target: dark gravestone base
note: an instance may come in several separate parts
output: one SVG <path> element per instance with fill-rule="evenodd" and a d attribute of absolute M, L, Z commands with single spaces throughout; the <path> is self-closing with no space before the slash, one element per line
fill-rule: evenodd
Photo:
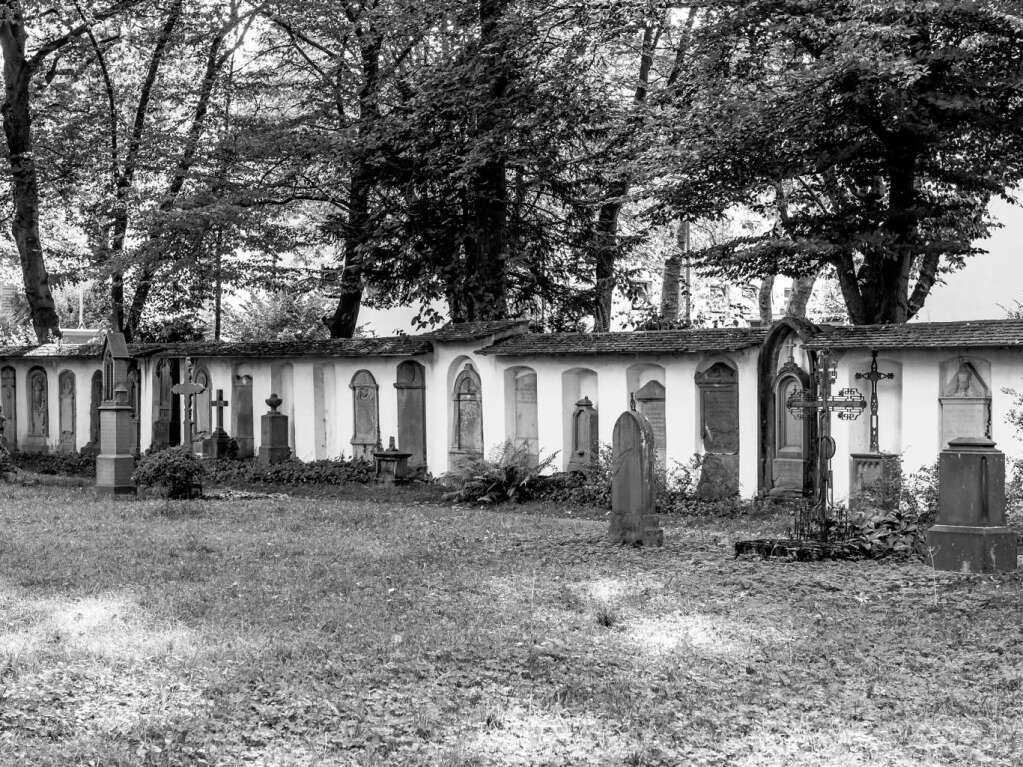
<path fill-rule="evenodd" d="M 926 535 L 928 554 L 933 567 L 939 570 L 963 572 L 1001 572 L 1015 570 L 1017 565 L 1017 534 L 1008 527 L 996 526 L 984 527 L 938 524 L 930 528 Z"/>
<path fill-rule="evenodd" d="M 46 437 L 32 435 L 28 435 L 25 439 L 22 450 L 27 453 L 48 453 L 50 452 Z"/>
<path fill-rule="evenodd" d="M 623 520 L 612 518 L 609 530 L 609 537 L 612 543 L 626 545 L 656 547 L 663 546 L 664 540 L 663 529 L 659 527 L 659 520 L 657 515 L 645 515 L 638 524 L 623 524 Z"/>
<path fill-rule="evenodd" d="M 259 465 L 265 466 L 282 462 L 288 460 L 291 456 L 291 451 L 289 447 L 273 447 L 261 446 L 259 450 L 257 461 Z"/>
<path fill-rule="evenodd" d="M 697 490 L 697 496 L 702 500 L 719 500 L 735 497 L 739 492 L 738 474 L 739 470 L 739 456 L 734 454 L 726 454 L 706 453 L 703 459 Z"/>
<path fill-rule="evenodd" d="M 848 542 L 830 542 L 788 539 L 755 539 L 739 541 L 734 544 L 735 556 L 757 556 L 763 559 L 781 559 L 801 562 L 831 560 L 863 559 L 867 556 L 858 545 Z"/>

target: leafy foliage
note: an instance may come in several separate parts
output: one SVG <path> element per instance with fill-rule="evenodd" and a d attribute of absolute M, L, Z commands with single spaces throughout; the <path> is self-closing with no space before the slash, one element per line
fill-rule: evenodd
<path fill-rule="evenodd" d="M 925 533 L 934 523 L 938 507 L 938 468 L 937 464 L 920 469 L 906 478 L 899 473 L 890 473 L 877 489 L 863 494 L 856 501 L 856 515 L 852 520 L 851 542 L 862 550 L 866 556 L 874 558 L 915 556 L 926 561 L 927 553 Z"/>
<path fill-rule="evenodd" d="M 10 451 L 10 459 L 14 466 L 23 470 L 40 474 L 68 476 L 95 477 L 96 471 L 96 457 L 94 453 L 87 452 L 79 453 L 50 453 Z"/>
<path fill-rule="evenodd" d="M 487 504 L 494 504 L 506 501 L 520 502 L 534 499 L 543 486 L 542 474 L 555 460 L 557 452 L 535 461 L 525 445 L 516 445 L 509 441 L 492 451 L 491 457 L 466 460 L 455 470 L 441 477 L 442 484 L 456 488 L 444 496 L 446 500 Z"/>
<path fill-rule="evenodd" d="M 201 461 L 188 449 L 181 447 L 175 447 L 142 456 L 138 461 L 132 480 L 141 486 L 161 486 L 167 499 L 182 499 L 195 497 L 197 487 L 201 495 L 200 483 L 204 475 L 204 467 Z"/>
<path fill-rule="evenodd" d="M 234 485 L 265 484 L 288 485 L 343 485 L 352 483 L 365 484 L 373 481 L 375 474 L 374 465 L 368 461 L 352 459 L 319 460 L 307 462 L 291 459 L 264 467 L 252 459 L 245 460 L 219 459 L 207 463 L 207 475 L 211 483 Z"/>
<path fill-rule="evenodd" d="M 224 312 L 222 337 L 230 340 L 244 342 L 270 340 L 308 340 L 328 337 L 329 333 L 323 321 L 328 311 L 327 302 L 313 293 L 284 290 L 265 290 L 256 288 L 236 305 L 229 306 Z"/>

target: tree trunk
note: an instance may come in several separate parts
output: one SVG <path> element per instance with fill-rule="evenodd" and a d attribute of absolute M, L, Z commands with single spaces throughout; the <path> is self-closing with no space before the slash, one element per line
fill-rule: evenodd
<path fill-rule="evenodd" d="M 770 325 L 773 320 L 773 290 L 775 279 L 775 275 L 771 275 L 763 277 L 758 294 L 758 303 L 760 323 L 764 326 Z"/>
<path fill-rule="evenodd" d="M 786 306 L 785 313 L 786 316 L 805 319 L 806 315 L 806 309 L 808 301 L 811 296 L 816 279 L 816 275 L 810 275 L 792 279 L 792 284 L 790 296 Z"/>
<path fill-rule="evenodd" d="M 611 183 L 607 191 L 609 198 L 601 206 L 592 236 L 595 267 L 594 332 L 606 332 L 610 329 L 614 284 L 614 268 L 617 258 L 618 243 L 617 238 L 618 222 L 624 197 L 628 189 L 628 182 L 622 179 Z"/>
<path fill-rule="evenodd" d="M 39 193 L 31 130 L 30 89 L 34 68 L 25 57 L 26 32 L 20 6 L 11 2 L 5 7 L 6 16 L 0 23 L 0 41 L 4 62 L 5 100 L 1 108 L 11 170 L 14 207 L 11 230 L 19 252 L 26 298 L 29 304 L 34 332 L 39 343 L 46 343 L 51 336 L 60 337 L 59 321 L 50 289 L 39 232 Z"/>

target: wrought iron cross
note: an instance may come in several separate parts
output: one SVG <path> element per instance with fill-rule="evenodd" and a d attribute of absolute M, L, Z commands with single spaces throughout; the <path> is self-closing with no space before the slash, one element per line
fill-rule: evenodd
<path fill-rule="evenodd" d="M 793 392 L 786 402 L 786 409 L 798 419 L 804 418 L 807 410 L 815 410 L 818 418 L 817 481 L 817 498 L 809 518 L 797 521 L 796 536 L 827 538 L 828 530 L 828 511 L 831 507 L 832 489 L 831 460 L 835 452 L 835 443 L 831 436 L 830 416 L 833 411 L 841 420 L 855 420 L 865 408 L 867 404 L 859 390 L 853 387 L 843 388 L 834 396 L 830 390 L 837 374 L 831 361 L 829 350 L 822 350 L 818 356 L 816 381 L 817 392 L 807 389 Z"/>
<path fill-rule="evenodd" d="M 223 432 L 223 409 L 229 405 L 229 401 L 225 400 L 222 389 L 216 389 L 216 399 L 210 402 L 211 407 L 216 410 L 216 429 Z"/>
<path fill-rule="evenodd" d="M 878 416 L 877 382 L 881 380 L 889 380 L 894 379 L 895 373 L 891 372 L 879 372 L 877 364 L 877 351 L 873 349 L 870 371 L 866 373 L 856 373 L 855 380 L 869 380 L 871 385 L 870 406 L 870 453 L 879 453 Z"/>
<path fill-rule="evenodd" d="M 205 391 L 207 387 L 192 380 L 193 369 L 191 359 L 186 358 L 187 382 L 176 384 L 171 388 L 172 393 L 184 396 L 186 404 L 185 421 L 186 431 L 190 444 L 194 444 L 197 437 L 193 415 L 193 407 L 195 396 Z"/>

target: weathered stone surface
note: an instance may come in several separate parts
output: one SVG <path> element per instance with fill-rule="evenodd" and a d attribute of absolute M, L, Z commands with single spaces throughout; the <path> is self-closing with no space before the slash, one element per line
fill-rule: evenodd
<path fill-rule="evenodd" d="M 413 469 L 421 469 L 426 467 L 426 436 L 425 423 L 426 419 L 425 398 L 425 368 L 419 363 L 412 361 L 405 361 L 398 365 L 395 386 L 397 399 L 398 441 L 399 448 L 410 453 L 409 464 Z"/>
<path fill-rule="evenodd" d="M 584 397 L 576 403 L 572 418 L 571 451 L 568 467 L 569 471 L 585 471 L 592 467 L 597 461 L 599 456 L 599 419 L 597 411 L 588 397 Z"/>
<path fill-rule="evenodd" d="M 379 444 L 379 424 L 378 387 L 372 374 L 362 369 L 354 375 L 350 384 L 353 394 L 354 432 L 351 442 L 354 458 L 372 460 L 372 454 Z"/>
<path fill-rule="evenodd" d="M 74 373 L 70 371 L 63 371 L 59 377 L 58 412 L 59 444 L 58 448 L 61 453 L 76 453 L 76 385 Z"/>
<path fill-rule="evenodd" d="M 131 478 L 134 470 L 135 463 L 133 453 L 136 443 L 135 425 L 132 420 L 132 407 L 128 400 L 128 391 L 121 383 L 113 392 L 113 399 L 105 401 L 100 407 L 100 452 L 96 460 L 96 488 L 98 492 L 119 496 L 134 496 L 137 488 Z"/>
<path fill-rule="evenodd" d="M 24 446 L 25 451 L 42 452 L 48 452 L 47 439 L 49 435 L 49 405 L 48 382 L 46 371 L 41 368 L 34 368 L 28 372 L 27 385 L 29 396 L 29 427 Z"/>
<path fill-rule="evenodd" d="M 3 418 L 3 442 L 9 449 L 17 449 L 16 392 L 16 376 L 14 367 L 6 366 L 0 369 L 0 418 Z"/>
<path fill-rule="evenodd" d="M 258 457 L 258 463 L 264 466 L 281 462 L 288 459 L 291 455 L 291 450 L 289 444 L 289 421 L 288 416 L 277 411 L 283 401 L 276 394 L 272 394 L 266 401 L 271 410 L 261 416 L 261 444 Z"/>
<path fill-rule="evenodd" d="M 703 459 L 697 490 L 698 498 L 705 500 L 718 500 L 738 496 L 739 488 L 738 476 L 739 472 L 739 456 L 734 454 L 706 453 Z"/>
<path fill-rule="evenodd" d="M 656 449 L 653 430 L 648 420 L 637 412 L 627 411 L 618 418 L 613 431 L 612 506 L 609 533 L 612 542 L 634 545 L 659 546 L 663 544 L 663 531 L 659 525 L 655 505 Z"/>
<path fill-rule="evenodd" d="M 927 533 L 928 549 L 935 569 L 968 572 L 986 572 L 1016 569 L 1016 533 L 1005 525 L 1004 454 L 994 448 L 994 441 L 982 438 L 953 439 L 939 457 L 939 506 L 936 524 Z"/>
<path fill-rule="evenodd" d="M 237 446 L 237 457 L 246 458 L 254 455 L 253 381 L 251 375 L 234 375 L 232 398 L 233 405 L 232 410 L 233 429 Z"/>

